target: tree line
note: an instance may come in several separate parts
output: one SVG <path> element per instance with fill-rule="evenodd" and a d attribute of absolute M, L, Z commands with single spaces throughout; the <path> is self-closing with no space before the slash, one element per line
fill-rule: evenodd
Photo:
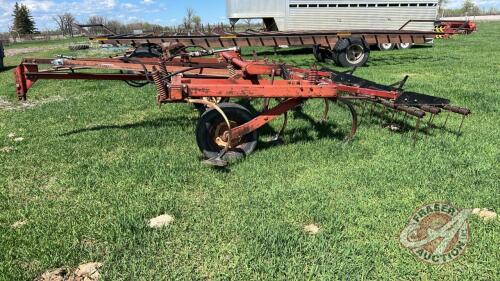
<path fill-rule="evenodd" d="M 500 11 L 497 9 L 492 7 L 488 9 L 483 9 L 476 4 L 474 0 L 464 0 L 461 7 L 454 9 L 445 8 L 447 3 L 448 5 L 449 0 L 439 0 L 439 17 L 465 16 L 470 16 L 491 15 L 495 15 L 500 14 Z"/>

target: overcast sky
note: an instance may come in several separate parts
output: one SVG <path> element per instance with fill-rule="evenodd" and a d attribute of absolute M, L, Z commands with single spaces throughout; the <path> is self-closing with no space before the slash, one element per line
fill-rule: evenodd
<path fill-rule="evenodd" d="M 213 23 L 225 20 L 225 0 L 127 0 L 123 1 L 113 0 L 23 0 L 18 2 L 23 3 L 30 8 L 35 19 L 37 28 L 42 31 L 55 28 L 55 24 L 52 18 L 55 15 L 70 12 L 74 14 L 79 22 L 85 22 L 88 17 L 94 15 L 99 15 L 104 16 L 109 19 L 116 19 L 123 22 L 146 21 L 163 25 L 173 25 L 181 23 L 184 14 L 187 7 L 193 7 L 204 21 Z M 8 31 L 8 28 L 12 21 L 11 15 L 13 6 L 16 1 L 6 0 L 0 0 L 0 32 Z M 477 4 L 484 8 L 495 7 L 500 9 L 500 0 L 476 0 Z M 455 8 L 461 6 L 462 0 L 449 0 L 447 7 Z"/>

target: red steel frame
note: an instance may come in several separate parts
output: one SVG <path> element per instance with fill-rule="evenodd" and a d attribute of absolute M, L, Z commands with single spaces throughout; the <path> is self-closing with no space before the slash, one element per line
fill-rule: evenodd
<path fill-rule="evenodd" d="M 229 130 L 225 134 L 226 138 L 237 138 L 254 131 L 309 99 L 318 98 L 329 100 L 335 100 L 341 97 L 372 100 L 421 118 L 427 112 L 438 113 L 442 108 L 465 116 L 469 114 L 468 110 L 443 104 L 420 105 L 413 109 L 407 109 L 410 107 L 397 105 L 393 102 L 401 95 L 399 90 L 391 87 L 381 88 L 333 82 L 332 72 L 302 69 L 260 61 L 245 61 L 237 51 L 223 51 L 215 58 L 185 58 L 166 61 L 162 58 L 158 59 L 141 59 L 127 60 L 122 58 L 114 59 L 60 59 L 55 61 L 47 59 L 26 59 L 14 71 L 16 78 L 16 91 L 19 99 L 25 99 L 28 91 L 38 79 L 73 79 L 96 80 L 116 80 L 135 81 L 152 79 L 157 87 L 159 103 L 184 102 L 210 97 L 219 98 L 244 98 L 248 99 L 261 98 L 278 98 L 283 101 L 275 107 L 265 111 L 251 121 Z M 76 72 L 82 69 L 97 69 L 129 71 L 135 72 L 130 74 L 102 73 L 88 73 Z M 38 64 L 54 63 L 55 68 L 51 70 L 39 71 Z M 286 79 L 275 79 L 286 72 Z"/>

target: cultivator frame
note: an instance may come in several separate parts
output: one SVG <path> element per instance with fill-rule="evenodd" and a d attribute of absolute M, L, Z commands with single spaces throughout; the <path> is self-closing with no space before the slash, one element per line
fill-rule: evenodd
<path fill-rule="evenodd" d="M 44 79 L 119 80 L 124 81 L 135 87 L 145 86 L 146 83 L 154 83 L 157 90 L 157 101 L 159 105 L 169 103 L 183 103 L 201 104 L 209 108 L 200 118 L 197 128 L 197 143 L 210 164 L 217 166 L 226 166 L 228 159 L 248 155 L 255 149 L 257 130 L 280 116 L 284 116 L 284 122 L 275 140 L 283 133 L 288 122 L 287 113 L 310 99 L 324 99 L 326 105 L 324 119 L 328 116 L 328 101 L 340 102 L 346 105 L 353 119 L 346 139 L 351 139 L 355 134 L 358 126 L 357 113 L 351 101 L 366 101 L 413 116 L 419 120 L 416 127 L 417 132 L 420 120 L 428 114 L 434 116 L 444 111 L 460 114 L 465 117 L 471 114 L 468 109 L 450 105 L 449 100 L 403 90 L 407 77 L 391 86 L 383 85 L 354 76 L 352 72 L 339 72 L 328 69 L 305 69 L 288 66 L 284 64 L 255 60 L 249 61 L 242 58 L 239 49 L 232 48 L 217 51 L 207 51 L 187 52 L 175 57 L 164 55 L 160 58 L 142 58 L 132 59 L 125 57 L 102 59 L 79 59 L 62 57 L 55 59 L 25 59 L 14 71 L 16 79 L 16 92 L 19 99 L 26 100 L 28 91 L 37 80 Z M 255 117 L 248 110 L 240 105 L 228 103 L 217 103 L 229 99 L 264 99 L 264 109 Z M 275 107 L 269 108 L 269 99 L 274 99 L 279 102 Z M 40 64 L 51 64 L 51 69 L 39 70 Z M 102 70 L 112 71 L 120 73 L 102 73 Z M 203 57 L 216 54 L 212 58 Z"/>

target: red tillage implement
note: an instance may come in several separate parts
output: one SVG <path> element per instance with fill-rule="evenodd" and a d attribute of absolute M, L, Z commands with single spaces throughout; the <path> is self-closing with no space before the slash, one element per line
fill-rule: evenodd
<path fill-rule="evenodd" d="M 442 37 L 447 38 L 451 36 L 459 34 L 463 34 L 467 35 L 477 31 L 477 25 L 474 21 L 470 20 L 441 20 L 435 22 L 436 28 L 435 27 L 436 32 L 443 33 L 443 35 L 438 35 L 437 38 Z"/>
<path fill-rule="evenodd" d="M 149 83 L 154 83 L 158 93 L 156 101 L 160 104 L 179 102 L 205 105 L 208 109 L 200 116 L 196 131 L 197 144 L 207 159 L 207 163 L 219 166 L 225 166 L 228 159 L 237 158 L 250 154 L 255 150 L 257 142 L 257 130 L 280 116 L 284 116 L 284 123 L 277 137 L 282 134 L 288 121 L 287 113 L 310 99 L 324 99 L 326 106 L 324 119 L 328 114 L 328 105 L 330 101 L 342 104 L 347 108 L 351 118 L 347 139 L 351 139 L 356 132 L 358 124 L 357 114 L 352 101 L 365 101 L 398 111 L 417 118 L 416 131 L 422 118 L 427 114 L 431 114 L 430 125 L 434 116 L 444 111 L 456 113 L 465 116 L 470 114 L 470 110 L 450 105 L 449 100 L 418 93 L 402 91 L 407 77 L 398 83 L 388 86 L 375 83 L 355 76 L 350 73 L 342 73 L 331 70 L 303 69 L 265 61 L 247 61 L 241 57 L 238 49 L 227 49 L 208 53 L 217 55 L 212 58 L 202 58 L 204 52 L 187 53 L 179 57 L 145 58 L 75 59 L 71 58 L 47 59 L 26 59 L 15 70 L 17 96 L 22 100 L 27 99 L 27 92 L 37 80 L 44 79 L 122 80 L 132 86 L 139 87 Z M 264 108 L 258 115 L 254 115 L 242 105 L 226 102 L 229 99 L 264 99 Z M 52 64 L 48 70 L 39 70 L 39 64 Z M 269 108 L 269 99 L 277 99 L 277 106 Z M 118 73 L 103 73 L 103 69 L 111 71 L 121 71 Z M 91 73 L 89 69 L 100 70 Z"/>

